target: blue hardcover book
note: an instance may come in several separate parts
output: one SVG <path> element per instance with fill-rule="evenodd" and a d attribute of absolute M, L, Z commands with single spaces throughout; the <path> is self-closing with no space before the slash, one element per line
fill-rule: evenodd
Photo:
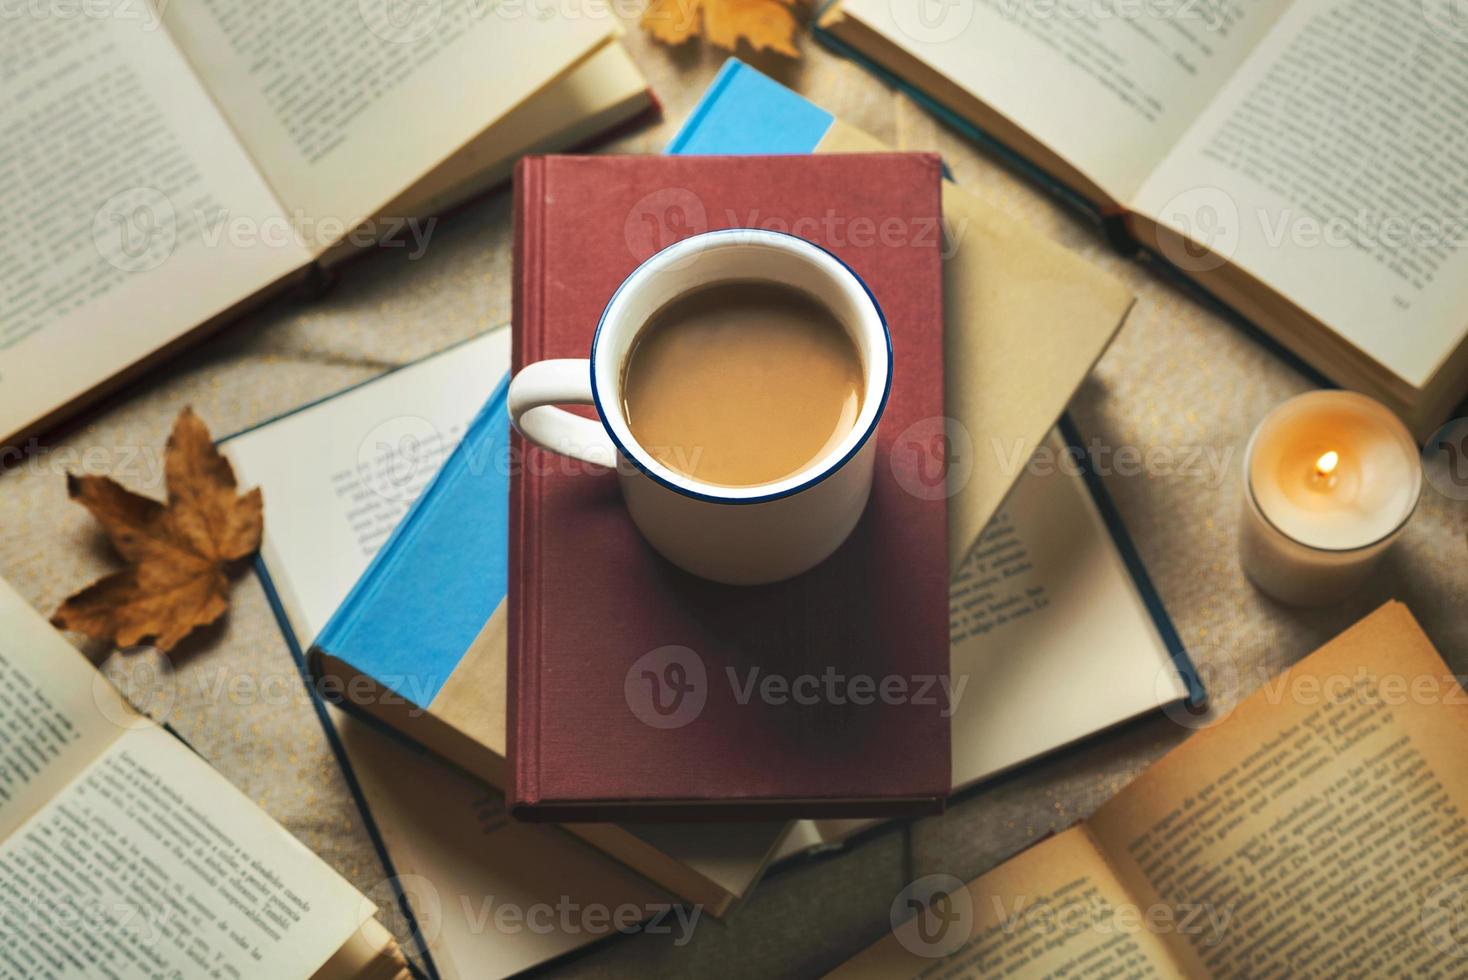
<path fill-rule="evenodd" d="M 455 744 L 455 761 L 494 783 L 503 778 L 503 709 L 483 710 L 479 675 L 461 669 L 507 594 L 508 496 L 511 450 L 507 409 L 510 331 L 501 328 L 221 441 L 239 472 L 272 490 L 267 516 L 271 527 L 262 550 L 264 577 L 288 623 L 287 637 L 311 640 L 305 659 L 318 693 L 341 707 L 398 730 L 411 728 L 415 739 L 443 752 L 441 741 Z M 473 709 L 457 716 L 442 707 L 457 694 L 460 703 L 473 699 Z"/>
<path fill-rule="evenodd" d="M 360 579 L 313 642 L 307 664 L 323 695 L 341 706 L 412 734 L 414 739 L 496 786 L 504 783 L 503 706 L 487 702 L 478 672 L 459 669 L 477 648 L 475 642 L 502 605 L 507 591 L 508 491 L 511 459 L 505 376 L 430 483 L 399 522 Z"/>
<path fill-rule="evenodd" d="M 734 57 L 727 60 L 696 107 L 669 144 L 665 152 L 676 155 L 764 155 L 813 153 L 835 121 L 835 116 Z"/>

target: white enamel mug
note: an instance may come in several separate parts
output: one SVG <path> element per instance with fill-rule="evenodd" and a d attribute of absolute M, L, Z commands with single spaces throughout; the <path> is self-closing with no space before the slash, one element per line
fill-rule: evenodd
<path fill-rule="evenodd" d="M 759 229 L 727 229 L 694 236 L 665 248 L 638 267 L 615 292 L 600 318 L 588 359 L 550 359 L 527 365 L 514 377 L 507 396 L 510 419 L 524 437 L 541 448 L 618 471 L 624 501 L 637 528 L 660 554 L 690 573 L 726 584 L 753 585 L 779 581 L 806 571 L 830 556 L 849 536 L 866 506 L 873 483 L 875 434 L 892 386 L 891 340 L 880 308 L 860 278 L 831 253 L 796 236 Z M 860 353 L 866 381 L 860 412 L 851 431 L 828 455 L 780 481 L 747 487 L 726 487 L 702 482 L 665 466 L 636 442 L 624 415 L 622 389 L 625 360 L 640 329 L 667 303 L 699 287 L 731 281 L 762 281 L 799 289 L 823 304 L 845 327 Z M 554 406 L 594 405 L 600 420 L 590 420 Z"/>

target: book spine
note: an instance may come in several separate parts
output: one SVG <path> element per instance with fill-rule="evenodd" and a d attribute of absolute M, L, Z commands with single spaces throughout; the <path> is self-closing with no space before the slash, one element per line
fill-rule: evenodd
<path fill-rule="evenodd" d="M 534 523 L 530 514 L 535 502 L 535 488 L 527 485 L 530 473 L 524 463 L 529 447 L 519 434 L 512 432 L 509 516 L 507 621 L 507 758 L 510 769 L 509 797 L 512 806 L 538 800 L 539 712 L 538 631 L 527 613 L 537 608 L 538 575 L 534 545 L 526 539 Z M 514 177 L 512 319 L 512 375 L 540 356 L 543 314 L 544 157 L 526 157 L 517 165 Z"/>

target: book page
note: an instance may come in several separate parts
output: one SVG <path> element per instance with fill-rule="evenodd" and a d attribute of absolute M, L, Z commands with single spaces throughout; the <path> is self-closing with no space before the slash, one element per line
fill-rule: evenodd
<path fill-rule="evenodd" d="M 698 909 L 675 908 L 672 899 L 632 872 L 556 827 L 510 820 L 502 793 L 329 705 L 330 712 L 373 813 L 439 975 L 446 980 L 481 980 L 510 976 L 615 934 L 647 928 L 674 940 L 690 935 L 702 917 Z"/>
<path fill-rule="evenodd" d="M 508 179 L 520 156 L 561 151 L 573 147 L 643 110 L 652 100 L 647 84 L 622 43 L 603 45 L 578 66 L 516 107 L 489 130 L 485 130 L 384 208 L 388 215 L 422 216 L 439 214 L 458 202 Z"/>
<path fill-rule="evenodd" d="M 407 510 L 458 443 L 477 412 L 503 378 L 509 364 L 510 330 L 501 327 L 300 412 L 223 441 L 223 449 L 234 465 L 242 486 L 266 486 L 267 542 L 263 551 L 286 607 L 303 620 L 295 625 L 308 647 Z"/>
<path fill-rule="evenodd" d="M 950 585 L 951 684 L 955 692 L 952 726 L 953 785 L 957 789 L 1186 696 L 1188 692 L 1084 479 L 1059 434 L 1052 434 L 1042 445 Z"/>
<path fill-rule="evenodd" d="M 309 257 L 285 232 L 282 210 L 147 4 L 129 5 L 134 16 L 7 16 L 0 37 L 0 206 L 7 218 L 7 232 L 0 246 L 0 439 L 23 430 L 96 385 L 309 261 Z"/>
<path fill-rule="evenodd" d="M 1146 903 L 1228 921 L 1225 931 L 1179 930 L 1170 937 L 1197 976 L 1286 975 L 1307 958 L 1317 975 L 1430 975 L 1450 957 L 1468 954 L 1461 931 L 1464 894 L 1468 894 L 1468 771 L 1462 755 L 1468 740 L 1468 697 L 1403 605 L 1392 602 L 1257 691 L 1216 727 L 1196 735 L 1144 773 L 1096 813 L 1087 825 L 1130 891 Z"/>
<path fill-rule="evenodd" d="M 1212 249 L 1217 263 L 1198 257 L 1199 272 L 1229 261 L 1308 312 L 1412 387 L 1422 388 L 1468 333 L 1468 217 L 1463 202 L 1468 189 L 1468 46 L 1430 19 L 1419 0 L 1298 0 L 1141 189 L 1134 209 Z"/>
<path fill-rule="evenodd" d="M 128 731 L 0 846 L 0 887 L 10 904 L 0 916 L 0 967 L 17 976 L 150 978 L 164 976 L 246 980 L 256 977 L 309 977 L 371 917 L 375 907 L 170 734 L 154 725 Z"/>
<path fill-rule="evenodd" d="M 138 716 L 104 677 L 6 583 L 0 579 L 0 842 L 5 839 L 129 728 L 152 723 Z"/>
<path fill-rule="evenodd" d="M 894 3 L 889 0 L 843 0 L 843 9 L 1050 148 L 1119 202 L 1127 200 L 1287 6 L 1289 0 L 1165 0 L 1155 3 L 1077 3 L 1024 0 L 963 0 L 951 3 Z"/>
<path fill-rule="evenodd" d="M 893 916 L 911 915 L 894 926 L 893 933 L 827 975 L 834 980 L 895 980 L 912 977 L 941 977 L 945 980 L 986 980 L 993 977 L 1111 977 L 1152 978 L 1185 976 L 1161 938 L 1169 924 L 1145 919 L 1147 914 L 1110 871 L 1083 827 L 1076 826 L 1038 844 L 965 886 L 943 873 L 918 878 L 897 900 L 908 908 L 894 908 Z"/>
<path fill-rule="evenodd" d="M 164 19 L 313 250 L 319 251 L 353 230 L 506 113 L 606 43 L 616 32 L 615 20 L 586 10 L 574 17 L 530 4 L 501 4 L 484 0 L 402 3 L 392 0 L 248 0 L 176 0 L 165 7 Z M 368 238 L 391 229 L 363 229 Z"/>

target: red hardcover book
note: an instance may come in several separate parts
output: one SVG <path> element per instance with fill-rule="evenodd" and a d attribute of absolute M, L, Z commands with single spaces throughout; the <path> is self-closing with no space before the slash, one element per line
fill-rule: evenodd
<path fill-rule="evenodd" d="M 885 314 L 892 337 L 894 383 L 879 430 L 874 491 L 858 528 L 830 559 L 794 580 L 746 589 L 702 581 L 670 565 L 645 544 L 622 505 L 616 474 L 558 458 L 515 437 L 510 501 L 508 750 L 512 769 L 511 809 L 518 818 L 560 820 L 761 819 L 907 816 L 940 811 L 950 786 L 946 503 L 941 494 L 907 491 L 933 485 L 929 454 L 891 450 L 915 423 L 930 427 L 943 416 L 940 162 L 926 153 L 764 157 L 537 157 L 520 162 L 515 191 L 514 369 L 541 359 L 586 357 L 601 310 L 624 278 L 657 249 L 688 235 L 725 227 L 761 227 L 795 233 L 832 251 L 866 282 Z"/>

